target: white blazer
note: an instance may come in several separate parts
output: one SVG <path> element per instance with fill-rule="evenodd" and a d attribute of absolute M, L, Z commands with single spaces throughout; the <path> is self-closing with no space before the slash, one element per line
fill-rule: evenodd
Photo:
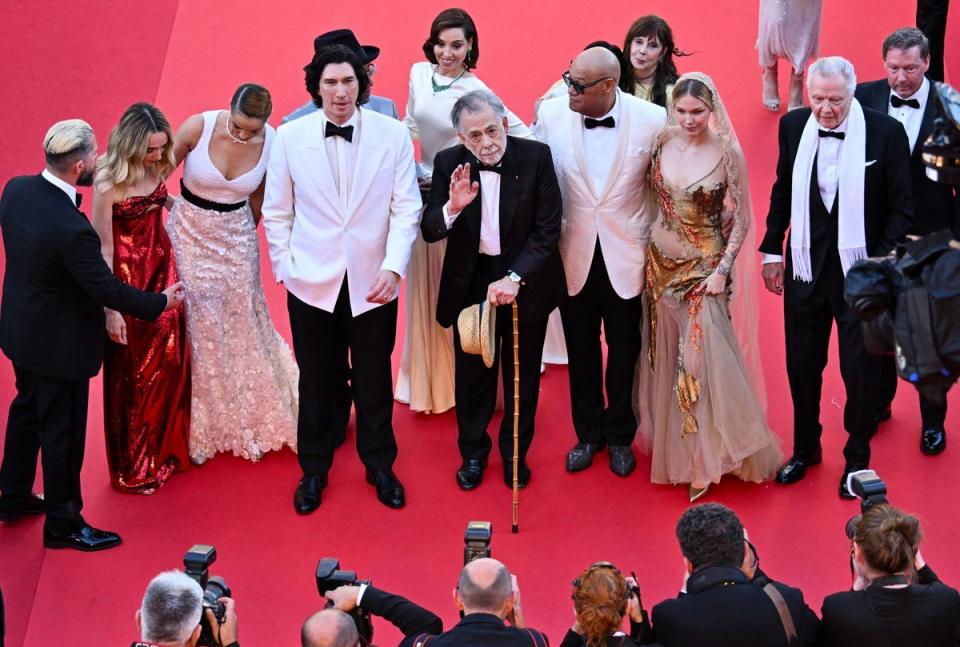
<path fill-rule="evenodd" d="M 618 91 L 619 113 L 619 146 L 610 152 L 614 159 L 605 187 L 597 196 L 584 156 L 582 116 L 570 109 L 566 96 L 546 100 L 540 104 L 534 133 L 537 138 L 550 146 L 563 200 L 563 222 L 559 245 L 570 296 L 580 293 L 587 279 L 598 238 L 612 287 L 621 298 L 628 299 L 637 296 L 642 291 L 645 248 L 656 213 L 655 198 L 647 187 L 646 177 L 654 138 L 665 124 L 667 114 L 663 108 Z"/>
<path fill-rule="evenodd" d="M 413 149 L 407 129 L 399 121 L 359 107 L 359 131 L 354 140 L 358 147 L 348 204 L 342 205 L 331 171 L 324 138 L 324 114 L 320 111 L 281 125 L 276 132 L 269 159 L 262 210 L 263 222 L 274 276 L 300 301 L 329 312 L 333 312 L 345 275 L 349 277 L 350 306 L 354 317 L 379 306 L 364 298 L 382 270 L 390 270 L 404 277 L 419 226 L 422 203 L 416 180 Z"/>

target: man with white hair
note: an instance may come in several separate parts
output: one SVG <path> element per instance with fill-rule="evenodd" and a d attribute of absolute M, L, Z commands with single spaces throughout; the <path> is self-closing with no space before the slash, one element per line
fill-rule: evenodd
<path fill-rule="evenodd" d="M 198 583 L 181 571 L 173 570 L 161 573 L 152 579 L 147 588 L 140 607 L 134 615 L 142 638 L 130 647 L 195 647 L 202 633 L 201 617 L 205 614 L 210 625 L 213 642 L 220 647 L 240 647 L 237 638 L 237 619 L 233 600 L 225 597 L 218 600 L 225 606 L 224 622 L 219 624 L 211 609 L 203 609 L 203 591 Z"/>
<path fill-rule="evenodd" d="M 179 306 L 184 298 L 180 282 L 159 293 L 148 293 L 132 288 L 116 278 L 101 256 L 99 238 L 79 207 L 80 198 L 75 187 L 92 185 L 98 148 L 92 128 L 83 120 L 73 119 L 53 124 L 44 140 L 46 167 L 40 174 L 11 178 L 0 197 L 0 217 L 6 262 L 0 317 L 0 347 L 14 365 L 17 393 L 10 406 L 0 476 L 0 521 L 13 521 L 25 515 L 46 513 L 43 536 L 45 547 L 98 551 L 120 544 L 118 534 L 90 527 L 81 515 L 80 475 L 84 453 L 89 379 L 99 372 L 104 350 L 104 308 L 111 308 L 145 320 L 155 320 L 165 309 Z M 42 460 L 45 499 L 31 493 L 39 454 Z"/>
<path fill-rule="evenodd" d="M 766 230 L 760 249 L 764 256 L 762 274 L 767 290 L 783 297 L 787 371 L 794 408 L 794 447 L 792 457 L 778 470 L 777 481 L 787 485 L 805 477 L 806 468 L 822 462 L 819 415 L 823 369 L 826 365 L 831 327 L 836 320 L 841 374 L 845 387 L 844 426 L 849 435 L 844 449 L 845 465 L 838 493 L 844 498 L 853 498 L 846 486 L 847 473 L 868 467 L 870 456 L 869 440 L 876 428 L 881 358 L 867 353 L 859 323 L 849 312 L 843 297 L 844 276 L 852 264 L 861 258 L 886 255 L 912 226 L 913 212 L 907 138 L 902 126 L 889 116 L 863 107 L 854 97 L 856 78 L 852 63 L 837 56 L 818 59 L 808 69 L 808 91 L 811 107 L 792 111 L 780 119 L 777 177 L 772 190 Z M 786 269 L 783 260 L 783 243 L 789 226 L 790 231 Z"/>

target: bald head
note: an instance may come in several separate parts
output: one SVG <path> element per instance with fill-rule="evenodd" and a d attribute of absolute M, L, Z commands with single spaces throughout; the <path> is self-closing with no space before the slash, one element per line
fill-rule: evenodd
<path fill-rule="evenodd" d="M 602 47 L 593 47 L 585 50 L 576 57 L 571 65 L 571 76 L 575 71 L 591 78 L 612 78 L 615 82 L 615 86 L 619 82 L 621 69 L 620 63 L 612 52 Z"/>
<path fill-rule="evenodd" d="M 461 572 L 458 584 L 458 590 L 466 613 L 478 612 L 500 614 L 511 607 L 513 587 L 511 575 L 505 566 L 497 560 L 490 558 L 483 558 L 469 562 Z"/>
<path fill-rule="evenodd" d="M 304 622 L 301 632 L 301 641 L 302 647 L 356 647 L 359 642 L 359 635 L 354 622 L 346 613 L 336 609 L 324 609 L 312 615 Z"/>
<path fill-rule="evenodd" d="M 592 47 L 583 51 L 572 61 L 568 74 L 568 99 L 570 109 L 587 117 L 598 118 L 610 111 L 615 103 L 618 84 L 620 77 L 620 62 L 612 52 L 602 47 Z"/>

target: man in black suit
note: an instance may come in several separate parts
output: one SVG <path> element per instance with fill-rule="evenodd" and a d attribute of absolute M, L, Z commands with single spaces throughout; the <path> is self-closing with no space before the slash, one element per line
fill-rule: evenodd
<path fill-rule="evenodd" d="M 908 139 L 913 197 L 914 222 L 910 234 L 923 235 L 949 228 L 960 230 L 960 211 L 954 186 L 935 182 L 927 177 L 922 159 L 922 145 L 932 132 L 936 113 L 931 81 L 926 76 L 931 64 L 929 40 L 918 28 L 897 29 L 883 41 L 883 56 L 886 79 L 862 83 L 857 87 L 856 97 L 864 106 L 889 115 L 903 125 Z M 946 417 L 946 388 L 938 398 L 920 398 L 922 425 L 920 447 L 923 452 L 930 455 L 940 454 L 946 446 L 944 424 Z M 890 417 L 890 405 L 896 392 L 897 380 L 894 358 L 890 357 L 883 362 L 883 380 L 878 420 L 883 421 Z"/>
<path fill-rule="evenodd" d="M 161 294 L 138 291 L 117 279 L 101 257 L 99 238 L 80 209 L 76 186 L 92 185 L 98 148 L 92 128 L 80 119 L 55 123 L 44 140 L 46 167 L 42 174 L 12 178 L 0 198 L 0 217 L 6 261 L 0 317 L 0 347 L 13 363 L 18 393 L 10 405 L 0 477 L 0 520 L 11 521 L 25 515 L 45 513 L 44 545 L 50 548 L 72 548 L 88 551 L 107 549 L 121 543 L 118 534 L 89 527 L 81 515 L 80 475 L 84 450 L 89 379 L 98 373 L 102 361 L 105 333 L 104 307 L 154 321 L 165 309 L 178 306 L 184 298 L 179 282 Z M 31 493 L 39 453 L 42 461 L 45 497 L 41 499 Z"/>
<path fill-rule="evenodd" d="M 819 623 L 814 613 L 807 605 L 800 590 L 778 582 L 765 581 L 764 586 L 751 582 L 742 569 L 752 556 L 741 522 L 733 511 L 720 504 L 708 503 L 688 509 L 678 521 L 676 531 L 688 577 L 684 591 L 677 598 L 666 600 L 652 607 L 653 638 L 665 647 L 699 645 L 710 645 L 714 647 L 781 647 L 788 644 L 784 620 L 788 613 L 798 638 L 789 644 L 811 645 L 816 643 Z"/>
<path fill-rule="evenodd" d="M 451 115 L 462 143 L 437 154 L 430 198 L 421 222 L 422 237 L 429 243 L 448 238 L 437 304 L 437 321 L 446 328 L 454 324 L 463 308 L 485 300 L 497 306 L 495 354 L 492 369 L 485 366 L 480 356 L 463 353 L 457 327 L 454 331 L 456 413 L 459 432 L 458 443 L 463 462 L 456 476 L 459 487 L 469 491 L 479 486 L 492 444 L 486 430 L 495 409 L 498 364 L 502 363 L 505 410 L 498 438 L 506 483 L 512 486 L 513 368 L 511 353 L 513 341 L 511 304 L 516 300 L 518 307 L 520 390 L 518 484 L 524 488 L 531 477 L 525 458 L 534 434 L 534 420 L 539 395 L 540 363 L 549 313 L 561 302 L 566 289 L 558 248 L 562 213 L 560 192 L 549 148 L 541 143 L 508 137 L 506 111 L 501 101 L 488 90 L 469 92 L 457 101 Z"/>
<path fill-rule="evenodd" d="M 786 484 L 802 480 L 808 467 L 821 462 L 819 413 L 823 370 L 826 365 L 831 327 L 836 320 L 841 372 L 845 388 L 844 426 L 849 435 L 844 450 L 845 466 L 839 489 L 840 497 L 853 498 L 846 488 L 846 474 L 868 466 L 870 455 L 869 440 L 876 428 L 876 413 L 879 401 L 881 357 L 867 353 L 859 322 L 850 314 L 843 298 L 844 277 L 851 264 L 861 257 L 886 255 L 912 226 L 912 203 L 906 135 L 900 124 L 888 116 L 863 107 L 853 98 L 856 81 L 853 65 L 838 56 L 818 59 L 808 71 L 808 91 L 812 108 L 791 111 L 780 120 L 777 177 L 772 190 L 766 232 L 759 250 L 764 254 L 762 274 L 768 291 L 783 295 L 787 370 L 794 408 L 794 455 L 778 470 L 777 481 Z M 789 252 L 784 277 L 783 240 L 790 227 Z"/>
<path fill-rule="evenodd" d="M 324 594 L 332 602 L 335 609 L 325 609 L 314 614 L 304 622 L 301 632 L 302 647 L 326 647 L 332 645 L 352 647 L 362 645 L 354 620 L 343 615 L 359 607 L 372 615 L 382 617 L 396 626 L 404 636 L 404 640 L 441 634 L 443 630 L 442 620 L 434 613 L 402 597 L 376 588 L 368 584 L 357 586 L 345 585 Z"/>

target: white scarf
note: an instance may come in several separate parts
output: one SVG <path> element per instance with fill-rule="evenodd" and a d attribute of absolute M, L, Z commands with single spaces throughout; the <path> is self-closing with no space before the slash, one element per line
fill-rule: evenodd
<path fill-rule="evenodd" d="M 838 248 L 844 276 L 855 261 L 867 257 L 864 222 L 864 194 L 866 154 L 866 128 L 863 110 L 859 102 L 854 98 L 849 112 L 844 140 L 840 148 L 838 164 Z M 819 146 L 819 125 L 812 112 L 802 133 L 792 174 L 791 219 L 791 248 L 794 278 L 809 283 L 814 279 L 810 257 L 811 236 L 810 231 L 810 184 L 813 172 L 813 166 Z"/>

